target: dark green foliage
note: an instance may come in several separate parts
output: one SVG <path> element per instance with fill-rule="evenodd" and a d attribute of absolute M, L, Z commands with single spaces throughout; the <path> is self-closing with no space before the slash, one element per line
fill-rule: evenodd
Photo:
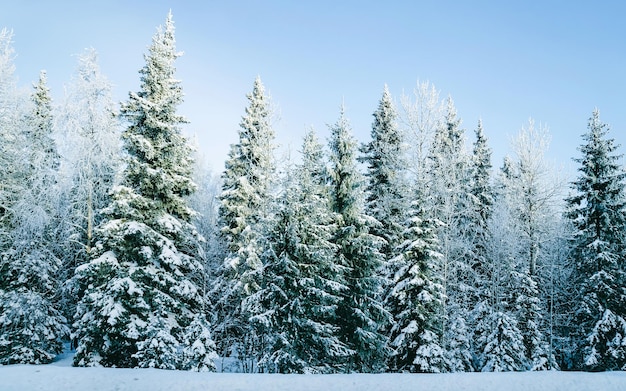
<path fill-rule="evenodd" d="M 98 365 L 124 367 L 189 368 L 198 358 L 183 353 L 183 344 L 189 344 L 187 328 L 198 326 L 195 320 L 203 308 L 202 297 L 191 276 L 202 272 L 200 238 L 190 221 L 194 212 L 187 204 L 186 198 L 195 188 L 191 175 L 192 166 L 191 151 L 179 128 L 185 119 L 175 112 L 182 99 L 182 88 L 174 76 L 173 62 L 179 55 L 174 48 L 174 28 L 171 13 L 164 26 L 153 38 L 142 73 L 140 93 L 132 93 L 120 112 L 129 124 L 123 136 L 127 158 L 121 186 L 114 188 L 110 205 L 103 211 L 105 218 L 95 232 L 96 243 L 89 262 L 76 268 L 75 281 L 78 288 L 78 302 L 75 326 L 79 344 L 74 361 L 75 365 L 86 366 Z M 206 350 L 212 349 L 212 341 L 203 338 Z"/>
<path fill-rule="evenodd" d="M 394 255 L 395 247 L 402 242 L 403 223 L 408 208 L 406 194 L 407 187 L 405 182 L 406 162 L 404 154 L 404 137 L 397 124 L 397 114 L 387 86 L 385 86 L 378 108 L 373 114 L 374 119 L 371 132 L 371 141 L 360 148 L 364 155 L 358 160 L 367 164 L 367 170 L 365 176 L 367 180 L 366 191 L 366 213 L 380 223 L 372 227 L 372 233 L 386 240 L 380 251 L 388 262 Z"/>
<path fill-rule="evenodd" d="M 377 223 L 364 214 L 362 180 L 356 168 L 355 150 L 357 145 L 350 133 L 349 125 L 342 108 L 341 115 L 337 123 L 331 127 L 330 155 L 331 165 L 331 182 L 330 191 L 332 210 L 337 214 L 337 229 L 333 242 L 338 248 L 337 261 L 345 270 L 344 278 L 347 289 L 342 292 L 342 299 L 337 308 L 340 341 L 354 352 L 349 358 L 346 367 L 346 371 L 367 372 L 377 372 L 382 370 L 384 365 L 386 337 L 380 332 L 387 319 L 387 314 L 379 300 L 382 280 L 379 273 L 383 258 L 379 250 L 384 243 L 383 239 L 370 233 L 371 226 Z"/>
<path fill-rule="evenodd" d="M 222 355 L 231 355 L 233 348 L 244 366 L 250 371 L 259 353 L 260 343 L 250 324 L 251 309 L 242 305 L 248 296 L 258 291 L 261 287 L 263 263 L 261 257 L 267 243 L 263 239 L 270 215 L 269 210 L 272 198 L 271 191 L 272 176 L 274 172 L 273 153 L 274 134 L 271 125 L 269 99 L 266 95 L 261 79 L 257 76 L 251 93 L 247 96 L 249 103 L 239 127 L 239 141 L 231 146 L 222 177 L 222 191 L 219 198 L 218 224 L 226 251 L 226 256 L 219 268 L 214 293 L 214 306 L 217 317 L 216 332 L 219 336 L 219 349 Z"/>
<path fill-rule="evenodd" d="M 303 150 L 303 163 L 293 171 L 295 178 L 287 181 L 283 195 L 280 199 L 280 208 L 274 220 L 273 227 L 267 238 L 270 244 L 264 255 L 264 280 L 260 291 L 248 299 L 258 306 L 258 313 L 252 318 L 267 344 L 260 362 L 267 371 L 285 373 L 331 373 L 343 370 L 346 358 L 352 353 L 346 345 L 339 340 L 336 312 L 342 294 L 347 288 L 343 283 L 343 267 L 334 263 L 337 246 L 330 242 L 335 229 L 335 222 L 329 203 L 322 149 L 312 131 L 306 135 Z"/>
<path fill-rule="evenodd" d="M 619 341 L 624 332 L 626 301 L 623 287 L 626 282 L 624 271 L 624 261 L 626 257 L 626 224 L 624 182 L 626 175 L 618 162 L 622 156 L 617 154 L 613 139 L 607 138 L 608 127 L 600 121 L 597 109 L 589 120 L 588 132 L 582 136 L 585 142 L 580 148 L 583 157 L 574 160 L 580 164 L 578 178 L 571 184 L 576 194 L 567 199 L 569 216 L 574 228 L 571 254 L 575 269 L 573 282 L 580 288 L 572 299 L 576 306 L 576 321 L 578 325 L 578 356 L 574 358 L 577 367 L 598 370 L 626 369 L 626 348 Z"/>
<path fill-rule="evenodd" d="M 443 286 L 439 283 L 433 270 L 441 260 L 436 233 L 437 221 L 425 219 L 424 214 L 418 203 L 414 202 L 404 235 L 404 242 L 397 250 L 399 254 L 392 264 L 398 265 L 385 306 L 393 317 L 389 343 L 391 351 L 389 358 L 389 369 L 393 371 L 426 372 L 445 372 L 446 368 L 445 351 L 442 346 L 442 337 L 443 323 L 440 315 L 443 302 Z"/>

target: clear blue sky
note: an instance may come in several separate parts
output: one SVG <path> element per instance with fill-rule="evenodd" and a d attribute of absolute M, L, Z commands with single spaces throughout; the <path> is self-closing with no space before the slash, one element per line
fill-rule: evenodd
<path fill-rule="evenodd" d="M 626 2 L 616 1 L 331 1 L 199 1 L 87 1 L 45 1 L 23 0 L 4 3 L 0 16 L 0 26 L 13 29 L 17 71 L 21 85 L 28 85 L 36 79 L 40 69 L 46 69 L 54 98 L 58 101 L 77 64 L 74 55 L 91 46 L 98 51 L 103 73 L 114 83 L 116 100 L 122 100 L 139 86 L 139 70 L 143 65 L 143 56 L 158 25 L 162 25 L 170 8 L 174 16 L 178 49 L 186 53 L 176 63 L 186 96 L 181 111 L 191 122 L 187 130 L 198 135 L 200 147 L 217 173 L 222 170 L 229 144 L 237 140 L 237 131 L 255 76 L 260 75 L 282 115 L 276 129 L 279 142 L 297 152 L 306 128 L 313 125 L 323 138 L 328 135 L 326 124 L 335 123 L 343 100 L 357 139 L 368 141 L 372 117 L 386 82 L 396 100 L 403 92 L 410 93 L 418 80 L 432 82 L 444 97 L 451 95 L 470 138 L 480 117 L 494 152 L 494 166 L 500 166 L 502 156 L 509 152 L 509 141 L 530 118 L 549 127 L 553 139 L 549 156 L 570 167 L 593 109 L 598 106 L 603 121 L 611 124 L 611 135 L 626 149 Z"/>

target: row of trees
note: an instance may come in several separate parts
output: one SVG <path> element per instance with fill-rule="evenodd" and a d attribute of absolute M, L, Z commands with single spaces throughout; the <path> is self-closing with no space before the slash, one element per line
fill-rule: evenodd
<path fill-rule="evenodd" d="M 217 357 L 236 357 L 238 370 L 292 373 L 497 371 L 565 369 L 617 370 L 626 368 L 624 296 L 625 222 L 624 172 L 612 138 L 595 110 L 582 141 L 578 175 L 568 193 L 543 156 L 548 146 L 548 131 L 530 121 L 514 141 L 513 154 L 493 173 L 490 149 L 480 121 L 470 150 L 452 99 L 442 102 L 436 90 L 427 83 L 418 84 L 413 97 L 402 97 L 399 112 L 386 86 L 375 112 L 370 141 L 359 146 L 342 107 L 325 148 L 312 128 L 305 134 L 298 163 L 276 164 L 271 106 L 260 78 L 256 78 L 239 130 L 239 140 L 232 145 L 221 179 L 194 162 L 192 150 L 180 131 L 185 119 L 176 112 L 182 100 L 181 84 L 175 77 L 176 48 L 171 13 L 154 37 L 141 72 L 141 86 L 117 111 L 111 99 L 111 85 L 100 73 L 93 50 L 80 56 L 79 66 L 63 103 L 54 111 L 43 72 L 30 95 L 20 91 L 15 82 L 10 32 L 0 33 L 0 156 L 4 168 L 0 182 L 0 364 L 50 362 L 70 335 L 77 348 L 74 365 L 214 370 Z"/>
<path fill-rule="evenodd" d="M 581 149 L 579 175 L 568 191 L 544 157 L 550 140 L 547 130 L 529 121 L 513 142 L 514 157 L 507 157 L 496 174 L 492 174 L 491 152 L 479 120 L 471 150 L 467 152 L 465 134 L 451 99 L 441 104 L 436 91 L 427 84 L 417 86 L 415 101 L 404 97 L 399 115 L 386 87 L 374 116 L 370 141 L 358 147 L 342 108 L 338 121 L 329 127 L 331 134 L 326 151 L 311 129 L 303 140 L 301 163 L 285 166 L 277 177 L 273 160 L 274 138 L 267 99 L 261 82 L 257 78 L 239 131 L 239 142 L 233 145 L 223 174 L 217 223 L 221 235 L 211 231 L 217 248 L 221 242 L 224 255 L 216 257 L 215 289 L 210 296 L 219 355 L 239 357 L 244 369 L 285 372 L 390 371 L 422 372 L 539 370 L 560 369 L 611 370 L 624 369 L 622 301 L 624 297 L 624 172 L 616 148 L 596 109 L 591 116 Z"/>

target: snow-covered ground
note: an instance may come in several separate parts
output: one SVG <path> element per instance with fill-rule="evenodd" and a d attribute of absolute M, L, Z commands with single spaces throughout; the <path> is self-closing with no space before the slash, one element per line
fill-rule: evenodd
<path fill-rule="evenodd" d="M 0 391 L 58 390 L 63 391 L 133 390 L 163 391 L 192 390 L 213 391 L 217 390 L 238 391 L 248 390 L 261 391 L 337 390 L 346 391 L 377 391 L 381 390 L 402 391 L 406 390 L 449 391 L 491 390 L 518 391 L 552 390 L 573 391 L 626 391 L 626 372 L 589 373 L 571 372 L 495 373 L 463 373 L 434 375 L 428 374 L 396 374 L 304 375 L 237 374 L 233 373 L 201 373 L 146 369 L 75 368 L 71 366 L 72 355 L 65 354 L 49 365 L 20 365 L 0 366 Z"/>

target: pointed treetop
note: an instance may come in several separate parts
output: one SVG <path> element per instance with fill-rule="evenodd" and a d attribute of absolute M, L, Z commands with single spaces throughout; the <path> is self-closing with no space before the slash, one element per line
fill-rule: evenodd
<path fill-rule="evenodd" d="M 478 121 L 477 127 L 475 131 L 475 136 L 476 138 L 474 144 L 474 154 L 477 155 L 480 149 L 486 149 L 488 154 L 491 155 L 491 151 L 487 144 L 487 138 L 484 132 L 482 121 L 480 118 Z"/>
<path fill-rule="evenodd" d="M 38 81 L 33 83 L 33 86 L 35 90 L 35 93 L 33 97 L 34 99 L 41 98 L 48 95 L 49 93 L 49 89 L 47 86 L 47 73 L 45 70 L 41 70 L 39 74 L 39 77 Z M 48 99 L 49 101 L 49 96 Z"/>
<path fill-rule="evenodd" d="M 388 86 L 389 85 L 385 83 L 384 85 L 383 92 L 383 100 L 391 100 L 391 95 Z"/>
<path fill-rule="evenodd" d="M 48 134 L 52 132 L 52 112 L 50 91 L 47 85 L 47 75 L 45 70 L 41 70 L 40 73 L 38 82 L 33 83 L 34 91 L 31 96 L 31 101 L 35 104 L 34 113 L 33 124 L 37 133 L 37 137 L 43 137 L 43 134 Z"/>
<path fill-rule="evenodd" d="M 317 135 L 313 127 L 312 127 L 307 130 L 303 141 L 302 150 L 303 159 L 314 159 L 316 160 L 321 159 L 322 154 L 323 156 L 322 146 L 318 139 Z"/>

